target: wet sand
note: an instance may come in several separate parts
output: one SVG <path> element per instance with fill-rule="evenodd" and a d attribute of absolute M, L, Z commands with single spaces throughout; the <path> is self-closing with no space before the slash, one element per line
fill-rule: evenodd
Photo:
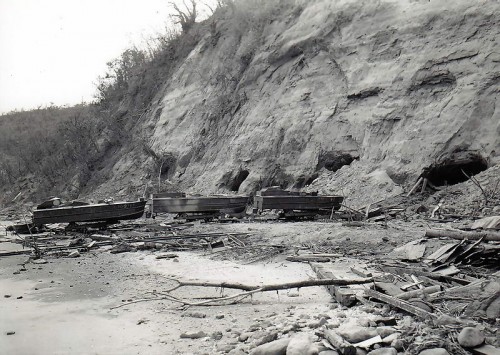
<path fill-rule="evenodd" d="M 238 305 L 191 308 L 188 312 L 201 312 L 207 316 L 201 319 L 184 316 L 186 312 L 177 309 L 179 305 L 168 301 L 153 301 L 133 304 L 110 310 L 125 301 L 151 297 L 150 291 L 168 288 L 173 284 L 167 277 L 213 281 L 234 281 L 251 283 L 296 281 L 309 278 L 314 275 L 307 264 L 286 264 L 279 260 L 255 265 L 242 265 L 228 261 L 216 261 L 195 253 L 179 253 L 178 263 L 167 259 L 157 260 L 154 253 L 145 252 L 114 254 L 101 250 L 75 259 L 61 258 L 47 259 L 50 263 L 41 265 L 26 263 L 27 256 L 3 257 L 0 261 L 0 348 L 4 354 L 186 354 L 215 354 L 222 343 L 235 343 L 235 334 L 230 332 L 238 329 L 242 331 L 258 318 L 274 312 L 285 312 L 290 305 L 295 305 L 297 309 L 307 313 L 326 308 L 331 301 L 324 288 L 316 287 L 301 290 L 298 296 L 287 291 L 258 294 Z M 220 290 L 190 287 L 178 291 L 176 295 L 187 297 L 204 297 L 220 295 Z M 224 334 L 221 340 L 209 339 L 180 339 L 180 333 L 199 330 L 211 334 L 218 331 Z M 16 271 L 23 269 L 23 263 L 26 270 L 14 275 Z M 232 294 L 229 289 L 224 295 Z M 12 330 L 15 334 L 7 335 Z"/>

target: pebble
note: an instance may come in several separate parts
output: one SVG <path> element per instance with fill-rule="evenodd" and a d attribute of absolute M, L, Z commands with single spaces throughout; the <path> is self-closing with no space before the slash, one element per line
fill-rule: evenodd
<path fill-rule="evenodd" d="M 235 349 L 236 345 L 237 344 L 218 344 L 217 346 L 217 350 L 221 352 L 227 353 Z"/>
<path fill-rule="evenodd" d="M 244 342 L 248 340 L 248 338 L 253 334 L 251 333 L 242 333 L 244 334 L 239 335 L 238 339 L 240 342 Z"/>
<path fill-rule="evenodd" d="M 458 336 L 458 341 L 461 346 L 465 348 L 470 348 L 475 347 L 482 344 L 485 340 L 485 336 L 483 334 L 479 329 L 471 327 L 465 327 L 460 333 Z"/>
<path fill-rule="evenodd" d="M 328 322 L 326 318 L 320 318 L 322 319 L 309 323 L 308 326 L 309 328 L 314 329 L 318 328 L 324 325 Z"/>
<path fill-rule="evenodd" d="M 8 294 L 6 294 L 5 293 L 4 298 L 9 298 L 12 296 Z"/>
<path fill-rule="evenodd" d="M 391 343 L 391 347 L 392 347 L 399 351 L 403 351 L 404 349 L 404 342 L 400 339 L 396 339 Z"/>
<path fill-rule="evenodd" d="M 268 334 L 267 334 L 259 340 L 256 343 L 257 346 L 271 342 L 277 339 L 278 335 L 278 333 L 276 332 L 272 332 Z"/>
<path fill-rule="evenodd" d="M 199 318 L 206 318 L 206 314 L 197 312 L 189 312 L 191 313 L 186 313 L 182 315 L 182 317 L 186 317 Z"/>
<path fill-rule="evenodd" d="M 432 349 L 427 349 L 420 352 L 419 355 L 450 355 L 446 349 L 442 348 L 434 348 Z"/>
<path fill-rule="evenodd" d="M 215 315 L 217 316 L 214 318 L 218 319 L 222 319 L 225 318 L 225 315 L 223 314 L 219 315 Z"/>
<path fill-rule="evenodd" d="M 72 252 L 67 256 L 70 258 L 75 258 L 80 256 L 80 254 L 78 250 L 76 250 Z"/>
<path fill-rule="evenodd" d="M 217 341 L 222 339 L 223 336 L 222 332 L 218 331 L 211 333 L 211 337 L 212 339 Z"/>
<path fill-rule="evenodd" d="M 397 350 L 391 347 L 387 348 L 381 348 L 373 350 L 368 353 L 368 355 L 397 355 Z"/>
<path fill-rule="evenodd" d="M 191 333 L 185 332 L 187 333 L 182 333 L 180 336 L 180 338 L 189 339 L 196 339 L 203 338 L 208 336 L 205 332 L 201 331 L 195 333 Z"/>
<path fill-rule="evenodd" d="M 250 355 L 285 355 L 288 345 L 290 342 L 290 338 L 284 338 L 282 339 L 276 340 L 272 342 L 261 345 L 253 349 L 250 353 Z"/>
<path fill-rule="evenodd" d="M 383 326 L 376 328 L 377 333 L 383 338 L 387 337 L 395 333 L 397 333 L 397 331 L 395 328 L 388 326 Z"/>
<path fill-rule="evenodd" d="M 14 335 L 15 333 L 15 331 L 10 331 L 6 332 L 6 335 Z"/>
<path fill-rule="evenodd" d="M 32 260 L 31 263 L 36 264 L 46 264 L 48 263 L 47 260 L 43 259 L 34 259 L 36 260 Z"/>

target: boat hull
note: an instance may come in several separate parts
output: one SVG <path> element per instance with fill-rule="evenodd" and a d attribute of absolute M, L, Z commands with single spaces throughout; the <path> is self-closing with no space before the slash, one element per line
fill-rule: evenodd
<path fill-rule="evenodd" d="M 248 196 L 220 197 L 195 197 L 173 198 L 163 198 L 153 195 L 152 204 L 152 213 L 199 213 L 222 212 L 239 213 L 245 211 L 248 201 Z"/>
<path fill-rule="evenodd" d="M 294 210 L 314 210 L 329 209 L 327 210 L 335 209 L 339 209 L 343 200 L 343 196 L 288 196 L 283 195 L 279 196 L 255 196 L 255 207 L 261 211 L 267 209 Z"/>
<path fill-rule="evenodd" d="M 91 222 L 106 221 L 114 221 L 135 219 L 139 218 L 143 215 L 146 201 L 138 201 L 134 202 L 120 202 L 108 204 L 104 203 L 98 204 L 92 204 L 80 206 L 72 206 L 34 210 L 33 213 L 33 223 L 37 225 L 53 223 Z"/>

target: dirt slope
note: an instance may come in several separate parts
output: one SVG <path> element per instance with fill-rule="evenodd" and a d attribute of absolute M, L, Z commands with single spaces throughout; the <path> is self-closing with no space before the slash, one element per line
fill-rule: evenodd
<path fill-rule="evenodd" d="M 149 112 L 136 126 L 137 134 L 146 137 L 153 152 L 170 152 L 176 160 L 165 167 L 162 177 L 190 192 L 250 191 L 264 185 L 277 184 L 300 187 L 313 181 L 325 192 L 339 193 L 342 186 L 363 185 L 376 195 L 384 197 L 401 193 L 425 168 L 437 163 L 463 161 L 480 170 L 500 163 L 500 112 L 496 103 L 499 97 L 500 68 L 499 25 L 500 4 L 496 1 L 396 1 L 312 0 L 314 1 L 249 2 L 244 9 L 230 8 L 216 14 L 208 23 L 210 29 L 158 95 Z M 155 181 L 153 159 L 142 151 L 138 144 L 131 143 L 113 167 L 110 181 L 97 190 L 96 194 L 121 189 L 122 194 L 141 190 L 147 181 Z"/>

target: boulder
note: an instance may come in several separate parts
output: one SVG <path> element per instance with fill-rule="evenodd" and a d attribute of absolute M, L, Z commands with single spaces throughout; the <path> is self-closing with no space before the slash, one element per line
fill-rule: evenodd
<path fill-rule="evenodd" d="M 354 325 L 343 325 L 337 329 L 337 332 L 346 340 L 351 343 L 358 343 L 363 341 L 374 337 L 378 335 L 376 328 L 371 328 Z"/>

